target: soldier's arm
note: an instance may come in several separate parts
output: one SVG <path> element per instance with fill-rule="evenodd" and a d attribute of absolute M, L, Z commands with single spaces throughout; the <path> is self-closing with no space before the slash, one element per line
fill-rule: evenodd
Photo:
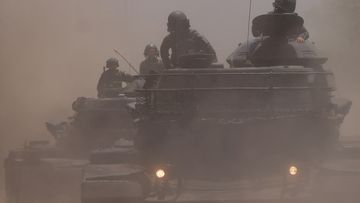
<path fill-rule="evenodd" d="M 305 40 L 309 39 L 309 33 L 305 27 L 303 26 L 302 26 L 299 31 L 299 36 L 297 37 L 300 37 L 304 39 Z"/>
<path fill-rule="evenodd" d="M 162 42 L 160 49 L 160 55 L 163 62 L 165 68 L 170 69 L 172 67 L 171 63 L 170 56 L 169 52 L 171 47 L 171 43 L 170 36 L 166 36 Z"/>
<path fill-rule="evenodd" d="M 159 60 L 158 65 L 160 71 L 163 71 L 164 69 L 164 64 L 162 60 Z"/>
<path fill-rule="evenodd" d="M 254 37 L 258 37 L 262 35 L 260 34 L 262 34 L 257 25 L 258 24 L 253 24 L 252 27 L 252 33 Z"/>
<path fill-rule="evenodd" d="M 104 72 L 100 77 L 100 78 L 97 85 L 98 97 L 102 97 L 103 95 L 104 81 Z"/>
<path fill-rule="evenodd" d="M 146 62 L 142 61 L 139 68 L 140 72 L 141 76 L 142 75 L 146 74 L 146 70 L 145 63 Z"/>
<path fill-rule="evenodd" d="M 119 72 L 120 81 L 125 81 L 123 82 L 129 83 L 133 82 L 135 80 L 133 76 L 129 74 L 123 72 Z"/>

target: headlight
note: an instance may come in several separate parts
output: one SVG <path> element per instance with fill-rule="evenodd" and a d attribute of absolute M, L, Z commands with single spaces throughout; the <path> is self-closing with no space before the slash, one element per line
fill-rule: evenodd
<path fill-rule="evenodd" d="M 295 166 L 291 166 L 289 169 L 289 175 L 294 176 L 298 175 L 298 171 L 299 172 L 297 167 Z"/>
<path fill-rule="evenodd" d="M 165 177 L 166 176 L 166 172 L 162 169 L 158 169 L 158 171 L 157 169 L 155 174 L 157 178 L 161 179 Z"/>

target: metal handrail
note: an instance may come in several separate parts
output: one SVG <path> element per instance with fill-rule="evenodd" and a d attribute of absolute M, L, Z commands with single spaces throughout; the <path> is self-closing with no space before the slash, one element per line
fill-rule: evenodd
<path fill-rule="evenodd" d="M 137 90 L 135 91 L 142 92 L 169 92 L 180 91 L 184 92 L 189 91 L 260 91 L 279 90 L 279 91 L 286 90 L 298 90 L 296 91 L 307 90 L 320 89 L 322 90 L 333 91 L 333 89 L 328 87 L 224 87 L 222 88 L 174 88 L 154 89 L 145 89 Z"/>
<path fill-rule="evenodd" d="M 187 73 L 165 73 L 155 74 L 139 75 L 133 76 L 138 78 L 143 77 L 162 76 L 208 76 L 227 75 L 262 75 L 266 76 L 271 75 L 331 75 L 334 73 L 328 72 L 292 72 L 288 71 L 290 72 L 276 72 L 256 73 L 244 73 L 230 72 L 226 72 L 218 73 L 220 72 L 210 73 L 201 73 L 197 72 Z"/>

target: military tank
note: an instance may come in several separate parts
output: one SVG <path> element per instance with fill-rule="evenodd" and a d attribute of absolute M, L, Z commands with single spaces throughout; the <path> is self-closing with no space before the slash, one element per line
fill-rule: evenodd
<path fill-rule="evenodd" d="M 57 124 L 46 123 L 46 127 L 50 133 L 54 138 L 55 142 L 51 143 L 47 141 L 31 141 L 25 144 L 24 148 L 14 150 L 10 151 L 8 156 L 5 161 L 5 184 L 8 203 L 54 203 L 58 202 L 77 203 L 81 201 L 81 186 L 82 169 L 89 161 L 91 151 L 112 146 L 117 141 L 121 139 L 131 139 L 135 131 L 132 119 L 129 114 L 127 104 L 136 101 L 131 95 L 130 89 L 127 89 L 128 93 L 126 96 L 122 90 L 116 97 L 110 98 L 79 98 L 73 103 L 72 107 L 75 113 L 68 121 Z"/>
<path fill-rule="evenodd" d="M 289 27 L 303 26 L 303 19 L 295 14 L 270 14 L 260 16 L 254 19 L 253 26 L 263 34 L 251 42 L 241 44 L 227 59 L 232 68 L 226 69 L 222 64 L 211 64 L 211 56 L 201 53 L 185 55 L 179 58 L 179 66 L 157 75 L 147 76 L 147 89 L 141 90 L 133 110 L 138 130 L 133 143 L 128 143 L 110 151 L 95 152 L 93 162 L 85 168 L 82 187 L 82 203 L 141 202 L 304 202 L 315 200 L 314 192 L 324 191 L 324 180 L 329 180 L 324 170 L 335 171 L 325 166 L 341 154 L 349 155 L 341 144 L 339 132 L 340 127 L 351 107 L 350 100 L 334 98 L 335 87 L 333 72 L 324 68 L 327 58 L 320 56 L 314 44 L 309 42 L 301 44 L 287 38 Z M 355 155 L 359 152 L 354 148 L 350 154 Z M 358 178 L 357 173 L 351 173 L 353 179 Z M 112 159 L 105 157 L 118 157 Z"/>

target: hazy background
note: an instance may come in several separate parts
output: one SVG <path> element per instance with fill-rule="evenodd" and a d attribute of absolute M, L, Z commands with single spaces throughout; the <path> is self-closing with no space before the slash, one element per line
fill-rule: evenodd
<path fill-rule="evenodd" d="M 150 41 L 159 45 L 166 34 L 166 23 L 168 14 L 174 10 L 183 10 L 191 20 L 191 25 L 208 38 L 216 50 L 221 63 L 234 50 L 239 42 L 246 40 L 249 1 L 243 0 L 88 0 L 0 0 L 0 145 L 0 155 L 1 161 L 9 148 L 20 147 L 28 139 L 50 139 L 44 129 L 44 121 L 60 121 L 72 115 L 71 102 L 79 96 L 95 97 L 97 80 L 107 58 L 116 56 L 111 49 L 117 48 L 137 67 L 141 61 L 144 48 Z M 360 84 L 360 72 L 358 63 L 359 53 L 359 19 L 360 0 L 299 0 L 297 12 L 304 17 L 311 37 L 330 59 L 328 65 L 336 74 L 340 95 L 354 100 L 354 107 L 343 128 L 343 135 L 352 136 L 359 134 L 360 126 L 356 124 L 360 117 L 360 94 L 358 88 Z M 272 10 L 272 0 L 254 0 L 252 17 Z M 122 63 L 121 68 L 125 71 L 129 71 L 128 65 Z M 2 175 L 0 175 L 0 192 L 2 185 Z"/>

